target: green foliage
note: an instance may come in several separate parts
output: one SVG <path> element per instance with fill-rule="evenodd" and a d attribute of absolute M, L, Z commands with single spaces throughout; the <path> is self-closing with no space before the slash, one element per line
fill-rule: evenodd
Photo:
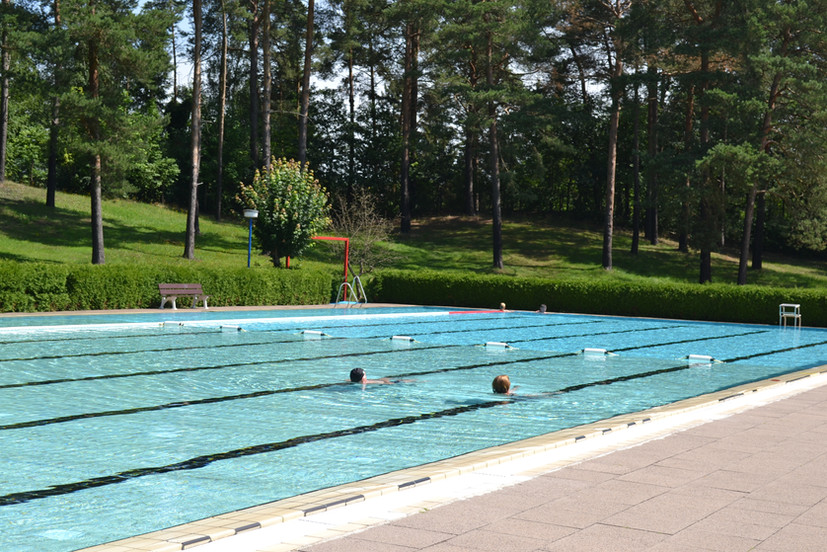
<path fill-rule="evenodd" d="M 312 237 L 330 224 L 328 200 L 325 190 L 314 177 L 312 171 L 302 169 L 297 161 L 282 159 L 273 159 L 270 167 L 256 173 L 250 185 L 241 183 L 237 199 L 244 208 L 258 209 L 259 215 L 255 222 L 254 233 L 257 240 L 263 249 L 269 252 L 274 266 L 279 267 L 281 256 L 296 257 L 312 245 Z"/>
<path fill-rule="evenodd" d="M 380 216 L 376 211 L 376 199 L 368 190 L 360 189 L 354 193 L 353 199 L 349 202 L 341 195 L 337 196 L 335 202 L 336 206 L 332 228 L 336 235 L 349 238 L 349 260 L 351 267 L 355 266 L 354 272 L 360 276 L 377 268 L 385 266 L 392 266 L 398 256 L 383 245 L 390 240 L 394 226 L 393 222 Z"/>
<path fill-rule="evenodd" d="M 71 302 L 68 295 L 66 282 L 70 271 L 68 265 L 60 265 L 40 263 L 20 263 L 5 261 L 0 261 L 0 312 L 18 312 L 64 310 L 68 309 Z"/>
<path fill-rule="evenodd" d="M 826 327 L 827 323 L 827 289 L 791 289 L 721 284 L 705 285 L 670 283 L 579 280 L 558 280 L 543 278 L 514 278 L 492 275 L 461 274 L 427 271 L 384 270 L 375 273 L 366 287 L 370 302 L 415 303 L 429 305 L 452 305 L 483 308 L 496 308 L 504 301 L 509 309 L 536 310 L 540 304 L 546 304 L 549 311 L 562 312 L 729 322 L 772 324 L 777 322 L 778 305 L 787 302 L 799 303 L 808 325 Z"/>
<path fill-rule="evenodd" d="M 141 308 L 153 308 L 161 304 L 157 283 L 201 283 L 206 293 L 210 295 L 209 305 L 214 306 L 321 304 L 331 302 L 331 291 L 335 279 L 330 272 L 317 270 L 275 271 L 266 268 L 248 269 L 242 267 L 225 269 L 218 268 L 200 269 L 189 266 L 139 265 L 106 265 L 82 266 L 0 261 L 0 312 L 23 312 Z"/>

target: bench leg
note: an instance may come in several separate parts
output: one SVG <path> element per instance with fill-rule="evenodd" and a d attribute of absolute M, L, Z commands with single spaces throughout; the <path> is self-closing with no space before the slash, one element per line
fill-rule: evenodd
<path fill-rule="evenodd" d="M 176 303 L 177 297 L 170 297 L 164 296 L 163 295 L 161 304 L 159 308 L 163 310 L 165 305 L 168 301 L 171 302 L 171 308 L 174 310 L 178 309 L 177 308 Z"/>

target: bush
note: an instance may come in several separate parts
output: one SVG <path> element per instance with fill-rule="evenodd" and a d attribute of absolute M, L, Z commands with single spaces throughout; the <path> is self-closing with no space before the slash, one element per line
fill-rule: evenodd
<path fill-rule="evenodd" d="M 280 267 L 280 257 L 299 257 L 303 251 L 313 245 L 312 238 L 329 225 L 327 198 L 325 190 L 307 167 L 302 167 L 298 162 L 281 159 L 273 159 L 270 167 L 257 171 L 251 184 L 247 185 L 243 183 L 239 184 L 238 202 L 246 209 L 257 209 L 259 213 L 255 221 L 253 231 L 258 243 L 270 256 L 274 266 Z"/>
<path fill-rule="evenodd" d="M 36 312 L 40 311 L 151 308 L 159 306 L 160 300 L 157 283 L 201 283 L 206 293 L 210 295 L 209 305 L 214 306 L 320 304 L 331 302 L 331 290 L 337 277 L 324 271 L 256 269 L 237 268 L 229 269 L 202 269 L 195 267 L 107 265 L 88 265 L 80 266 L 2 261 L 0 265 L 0 312 Z"/>
<path fill-rule="evenodd" d="M 376 273 L 366 287 L 371 301 L 382 302 L 487 308 L 496 308 L 504 301 L 510 309 L 535 310 L 542 304 L 546 304 L 549 311 L 576 313 L 768 324 L 777 323 L 778 304 L 787 302 L 800 303 L 806 325 L 827 327 L 827 292 L 821 290 L 777 288 L 720 284 L 706 285 L 671 283 L 637 283 L 579 280 L 560 280 L 437 272 L 388 270 Z"/>

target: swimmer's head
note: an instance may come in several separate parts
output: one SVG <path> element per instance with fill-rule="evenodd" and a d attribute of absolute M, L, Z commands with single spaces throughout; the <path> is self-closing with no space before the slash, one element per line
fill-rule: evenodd
<path fill-rule="evenodd" d="M 510 389 L 510 378 L 506 375 L 500 375 L 495 377 L 492 383 L 492 389 L 494 393 L 503 394 L 507 394 Z"/>
<path fill-rule="evenodd" d="M 503 302 L 501 302 L 499 306 L 499 308 L 501 311 L 505 311 L 506 309 L 506 304 Z"/>
<path fill-rule="evenodd" d="M 365 376 L 365 371 L 361 368 L 353 368 L 350 373 L 350 381 L 357 383 L 361 382 Z"/>

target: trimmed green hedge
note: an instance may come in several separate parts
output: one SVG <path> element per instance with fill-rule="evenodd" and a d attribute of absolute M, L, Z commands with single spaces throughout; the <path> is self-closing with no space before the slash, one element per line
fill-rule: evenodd
<path fill-rule="evenodd" d="M 62 265 L 42 263 L 21 263 L 10 261 L 0 261 L 0 312 L 23 312 L 143 308 L 157 307 L 161 303 L 157 283 L 201 283 L 205 292 L 210 295 L 209 304 L 215 306 L 318 304 L 329 303 L 336 278 L 333 274 L 320 271 L 296 270 L 278 270 L 270 268 L 248 268 L 227 269 L 161 266 L 94 265 Z"/>
<path fill-rule="evenodd" d="M 504 301 L 509 309 L 536 310 L 540 304 L 546 304 L 549 311 L 560 312 L 769 324 L 777 324 L 779 303 L 801 303 L 802 320 L 809 326 L 827 327 L 827 289 L 773 288 L 724 284 L 636 283 L 615 281 L 561 280 L 534 278 L 516 278 L 492 275 L 460 274 L 426 271 L 404 271 L 388 270 L 374 274 L 366 288 L 371 301 L 433 305 L 496 308 Z"/>
<path fill-rule="evenodd" d="M 706 285 L 669 283 L 633 283 L 613 281 L 562 280 L 437 272 L 385 270 L 371 275 L 365 286 L 370 301 L 430 305 L 495 308 L 504 301 L 510 309 L 536 310 L 540 304 L 547 304 L 548 311 L 767 324 L 777 324 L 778 304 L 786 302 L 801 303 L 804 323 L 809 326 L 827 327 L 827 289 L 772 288 L 721 284 Z M 218 269 L 183 266 L 70 265 L 0 261 L 0 312 L 25 312 L 138 308 L 153 308 L 160 304 L 157 283 L 201 283 L 210 296 L 209 305 L 216 306 L 325 304 L 332 301 L 340 281 L 338 275 L 322 271 L 257 268 Z"/>

